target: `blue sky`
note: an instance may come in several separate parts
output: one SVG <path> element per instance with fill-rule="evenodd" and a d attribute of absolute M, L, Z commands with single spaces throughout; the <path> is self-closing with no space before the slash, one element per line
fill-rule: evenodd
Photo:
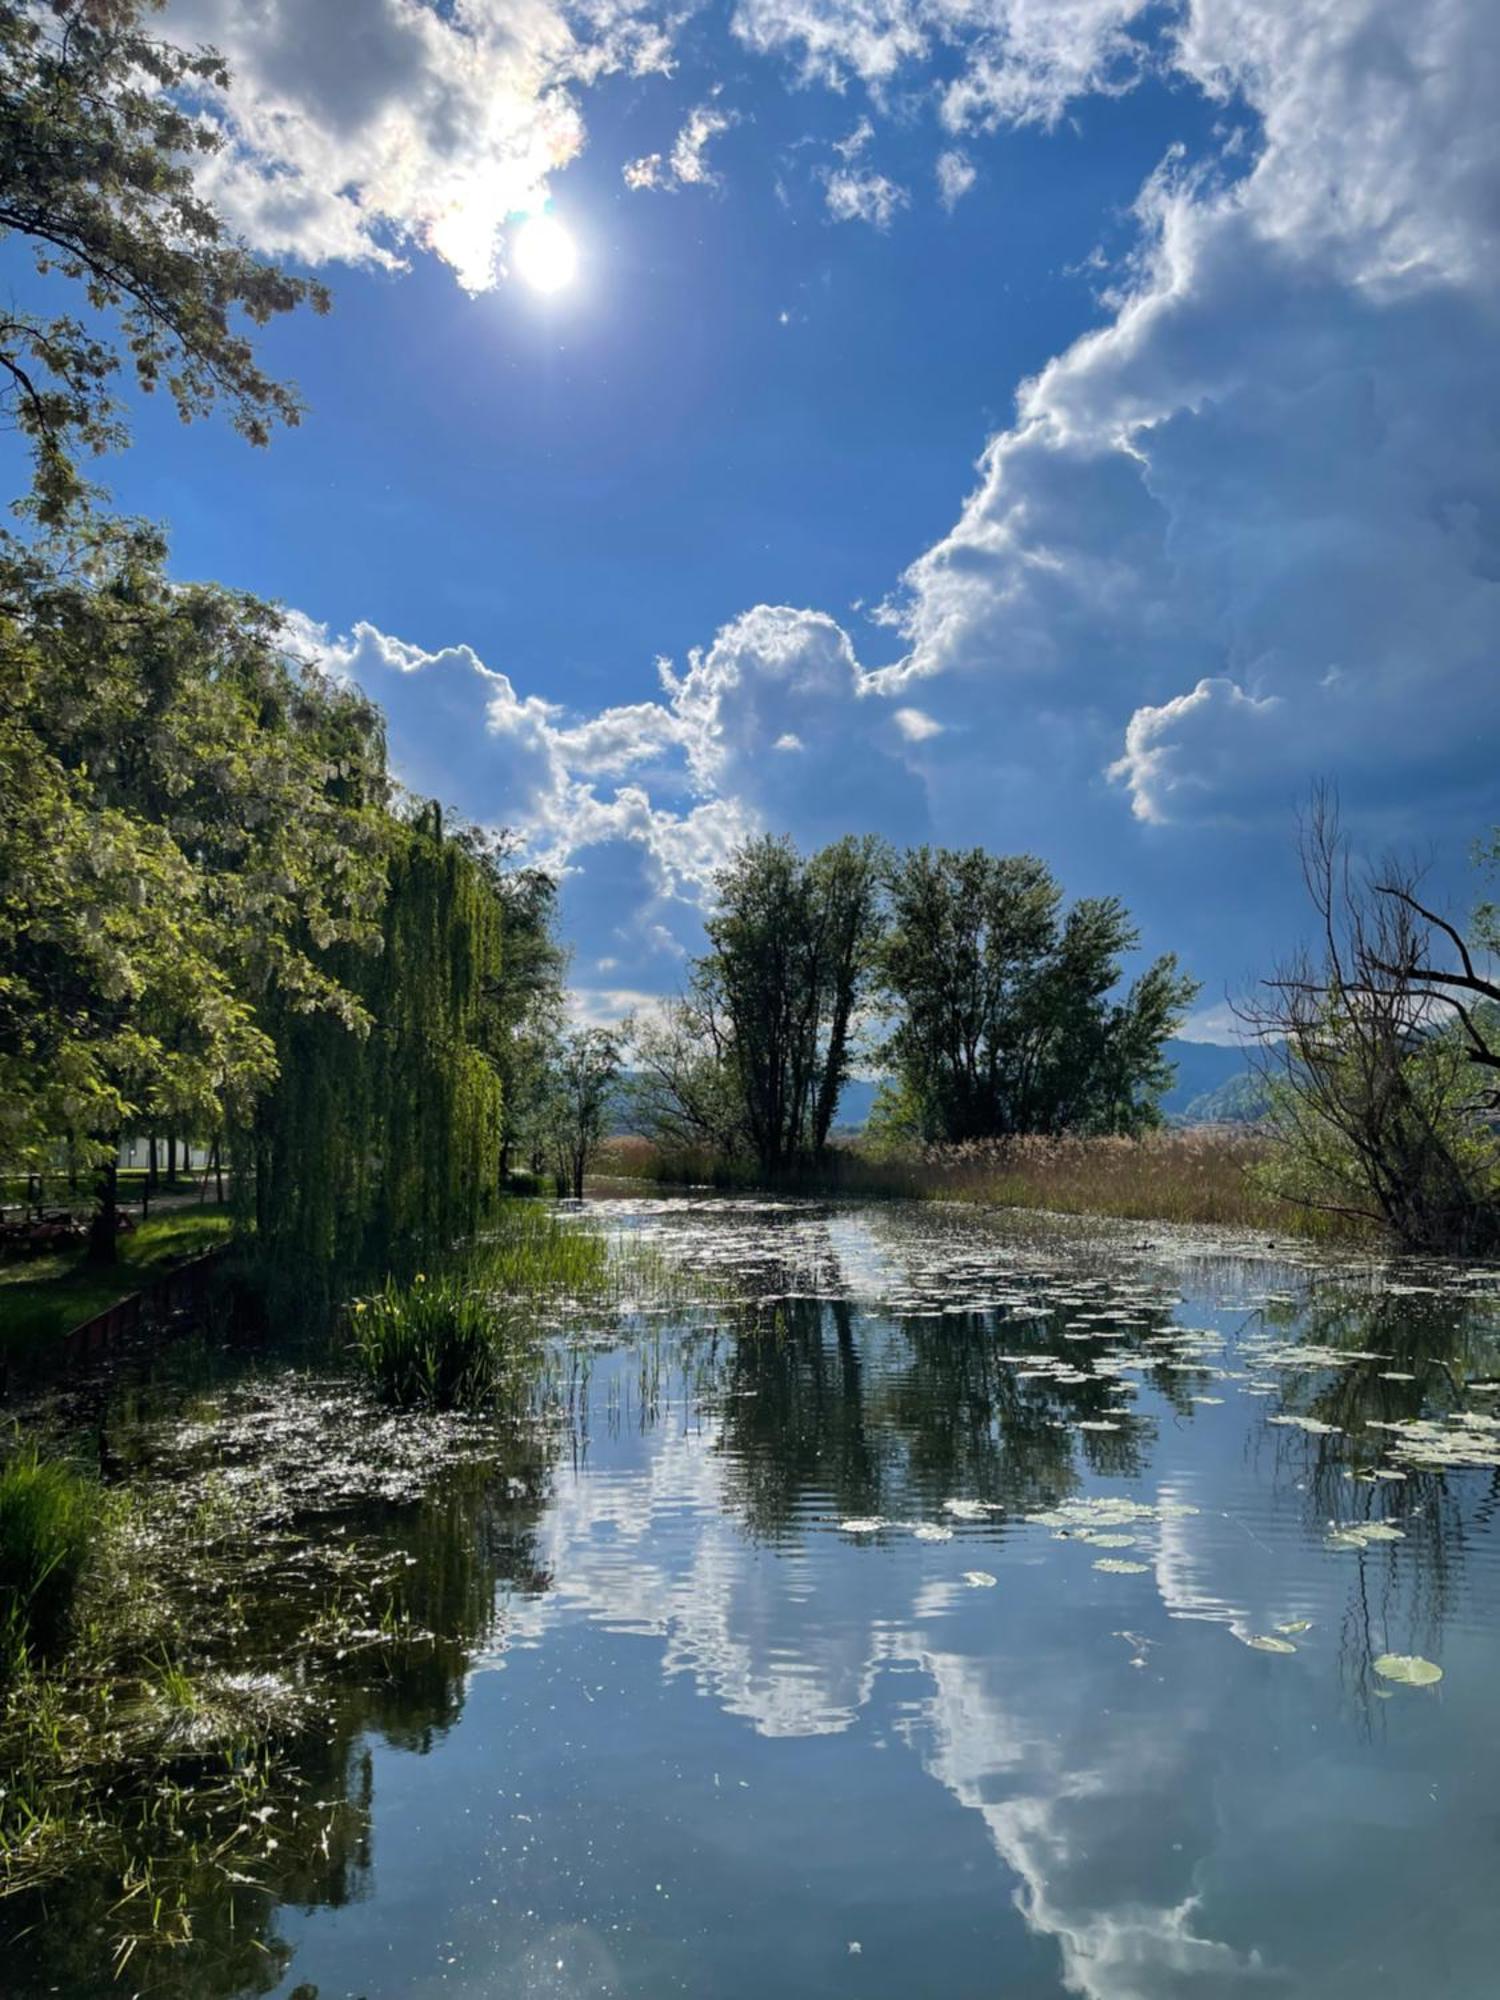
<path fill-rule="evenodd" d="M 172 31 L 217 42 L 235 70 L 214 192 L 254 242 L 324 274 L 336 309 L 273 329 L 265 351 L 306 393 L 308 421 L 264 454 L 148 407 L 132 454 L 107 470 L 121 503 L 171 522 L 179 572 L 215 575 L 282 600 L 298 646 L 359 679 L 387 708 L 397 769 L 482 822 L 515 826 L 559 870 L 585 1007 L 603 1017 L 679 983 L 715 862 L 762 826 L 812 842 L 846 829 L 1042 853 L 1073 893 L 1114 891 L 1206 984 L 1198 1026 L 1303 928 L 1291 848 L 1295 805 L 1315 776 L 1336 779 L 1358 839 L 1430 851 L 1438 889 L 1465 902 L 1467 845 L 1497 816 L 1500 374 L 1496 369 L 1500 10 L 1436 0 L 737 0 L 729 8 L 548 0 L 170 0 Z M 524 217 L 547 211 L 578 255 L 574 282 L 544 295 L 516 271 Z"/>

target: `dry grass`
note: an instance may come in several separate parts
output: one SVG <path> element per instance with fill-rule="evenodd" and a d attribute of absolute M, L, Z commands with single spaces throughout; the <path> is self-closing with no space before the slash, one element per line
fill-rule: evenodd
<path fill-rule="evenodd" d="M 1165 1130 L 1139 1138 L 1019 1138 L 888 1152 L 856 1144 L 836 1148 L 819 1172 L 795 1177 L 791 1184 L 806 1191 L 969 1201 L 991 1206 L 1037 1209 L 1061 1213 L 1322 1235 L 1341 1227 L 1269 1195 L 1258 1186 L 1252 1170 L 1267 1157 L 1267 1140 L 1237 1126 Z M 733 1186 L 754 1185 L 754 1175 L 739 1163 L 663 1154 L 642 1138 L 611 1140 L 597 1171 L 668 1182 Z"/>

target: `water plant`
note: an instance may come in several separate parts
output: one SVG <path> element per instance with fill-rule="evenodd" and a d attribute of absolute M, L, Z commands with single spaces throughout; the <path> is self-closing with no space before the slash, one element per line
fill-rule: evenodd
<path fill-rule="evenodd" d="M 389 1281 L 376 1293 L 354 1301 L 350 1311 L 353 1353 L 359 1366 L 383 1401 L 401 1407 L 456 1408 L 481 1403 L 495 1386 L 501 1359 L 500 1323 L 494 1300 L 465 1279 L 453 1275 L 430 1281 L 420 1272 L 409 1286 Z"/>
<path fill-rule="evenodd" d="M 45 1457 L 32 1445 L 16 1450 L 0 1471 L 0 1679 L 6 1678 L 29 1657 L 53 1654 L 63 1642 L 78 1587 L 90 1557 L 97 1506 L 91 1483 L 63 1461 Z"/>

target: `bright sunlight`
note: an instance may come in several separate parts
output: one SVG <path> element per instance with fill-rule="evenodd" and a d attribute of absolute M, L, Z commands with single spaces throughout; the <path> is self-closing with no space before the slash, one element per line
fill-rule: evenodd
<path fill-rule="evenodd" d="M 550 214 L 537 214 L 528 218 L 515 234 L 512 246 L 514 267 L 518 275 L 537 292 L 549 294 L 565 288 L 576 276 L 578 257 L 576 241 L 565 226 Z"/>

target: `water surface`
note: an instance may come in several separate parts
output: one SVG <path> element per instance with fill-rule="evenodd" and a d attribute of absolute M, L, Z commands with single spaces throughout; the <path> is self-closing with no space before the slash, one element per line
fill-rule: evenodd
<path fill-rule="evenodd" d="M 1499 1560 L 1500 1272 L 1365 1264 L 1143 1231 L 1005 1221 L 955 1209 L 681 1200 L 598 1204 L 610 1224 L 647 1233 L 703 1274 L 705 1303 L 612 1326 L 566 1324 L 535 1416 L 502 1428 L 379 1417 L 348 1386 L 265 1359 L 232 1361 L 207 1384 L 121 1389 L 106 1425 L 117 1476 L 253 1494 L 266 1529 L 244 1553 L 243 1616 L 265 1667 L 307 1575 L 351 1580 L 324 1649 L 298 1804 L 251 1884 L 201 1878 L 192 1944 L 128 1966 L 123 1990 L 405 2000 L 437 1996 L 663 1996 L 1177 2000 L 1177 1996 L 1407 1994 L 1470 2000 L 1497 1990 Z M 39 1928 L 13 1950 L 22 1992 L 99 1993 L 106 1887 L 62 1881 Z M 1408 1687 L 1375 1667 L 1393 1653 L 1442 1667 L 1434 1686 Z M 324 1442 L 329 1415 L 360 1443 L 358 1473 Z M 392 1639 L 393 1600 L 419 1644 Z"/>

